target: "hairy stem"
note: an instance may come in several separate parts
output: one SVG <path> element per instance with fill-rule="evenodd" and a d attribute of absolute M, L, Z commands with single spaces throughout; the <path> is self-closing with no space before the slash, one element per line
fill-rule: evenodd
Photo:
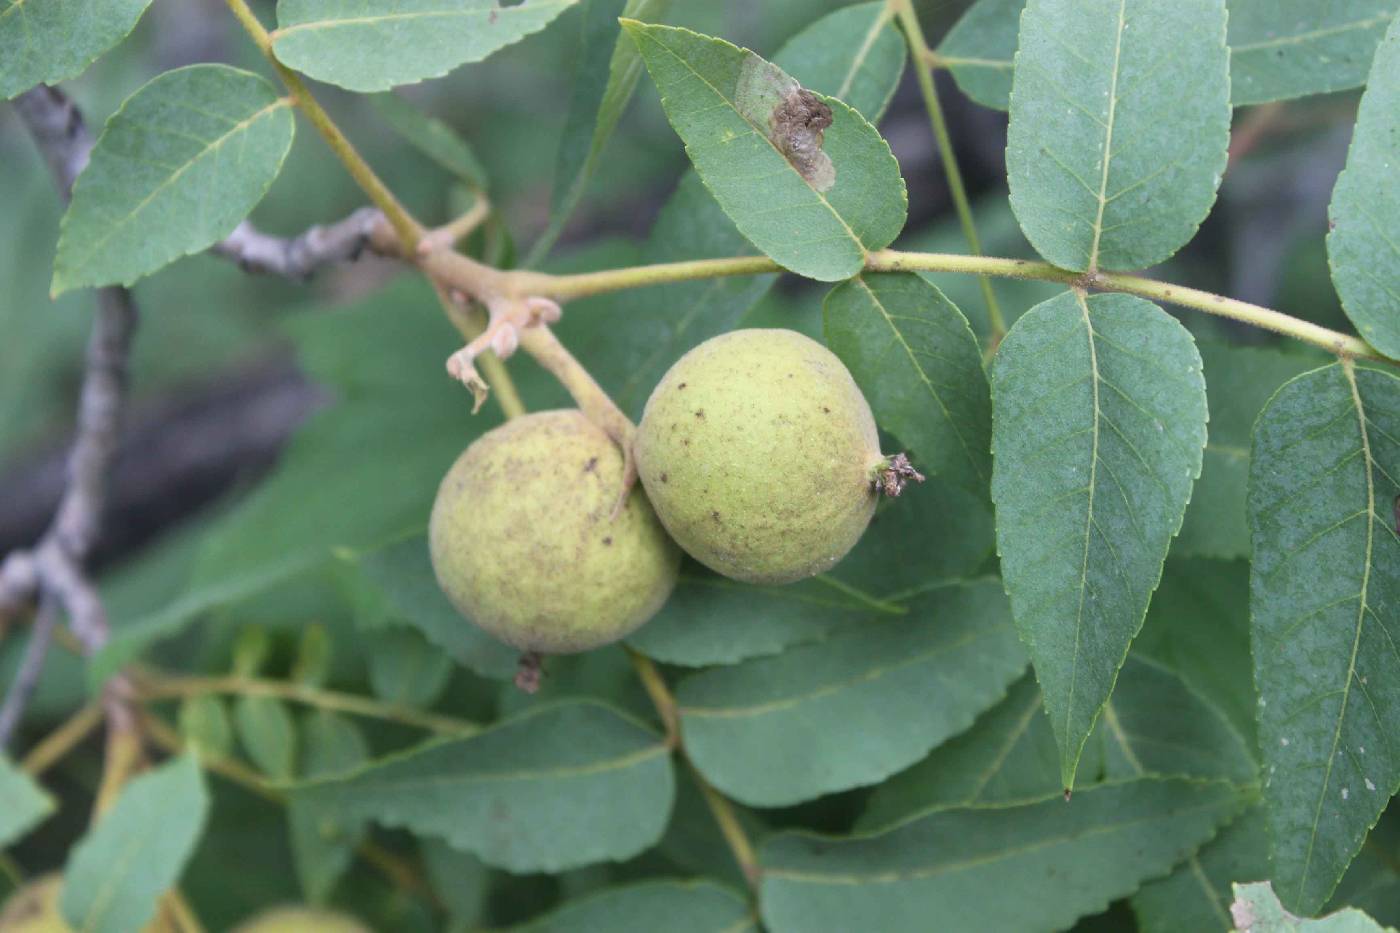
<path fill-rule="evenodd" d="M 1324 328 L 1270 309 L 1200 290 L 1131 275 L 1112 273 L 1082 274 L 1064 270 L 1042 261 L 950 254 L 877 250 L 867 255 L 866 271 L 918 271 L 959 273 L 1053 282 L 1069 286 L 1128 293 L 1228 318 L 1315 345 L 1340 356 L 1400 365 L 1400 361 L 1385 357 L 1360 338 Z M 748 256 L 679 262 L 556 276 L 533 272 L 507 273 L 520 286 L 558 301 L 671 282 L 779 272 L 783 269 L 770 259 Z"/>
<path fill-rule="evenodd" d="M 925 105 L 939 151 L 948 187 L 968 246 L 974 255 L 982 256 L 982 249 L 961 173 L 933 78 L 932 67 L 927 63 L 930 51 L 911 0 L 889 0 L 889 7 L 895 11 L 904 30 Z M 989 277 L 984 274 L 978 276 L 984 302 L 987 308 L 991 330 L 991 344 L 994 348 L 1006 334 L 1006 325 Z"/>
<path fill-rule="evenodd" d="M 185 698 L 209 694 L 226 694 L 277 698 L 335 711 L 394 722 L 439 733 L 461 736 L 477 732 L 481 727 L 469 721 L 398 706 L 387 705 L 363 696 L 325 690 L 291 682 L 264 680 L 234 676 L 224 677 L 177 676 L 154 677 L 147 673 L 138 680 L 138 694 L 145 700 Z"/>

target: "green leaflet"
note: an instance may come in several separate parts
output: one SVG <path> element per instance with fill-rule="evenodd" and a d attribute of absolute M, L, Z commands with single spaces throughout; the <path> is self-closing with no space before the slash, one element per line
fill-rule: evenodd
<path fill-rule="evenodd" d="M 355 848 L 364 832 L 363 821 L 345 819 L 332 810 L 319 807 L 310 799 L 293 794 L 287 803 L 288 837 L 298 880 L 307 899 L 313 903 L 323 903 L 328 899 L 335 884 L 351 865 Z M 370 750 L 358 727 L 348 718 L 323 710 L 307 712 L 301 721 L 302 758 L 301 775 L 308 778 L 324 777 L 352 770 L 369 760 Z"/>
<path fill-rule="evenodd" d="M 949 32 L 936 50 L 944 66 L 948 68 L 964 93 L 983 106 L 1004 110 L 1008 108 L 1012 88 L 1013 60 L 1016 51 L 1021 14 L 1028 0 L 978 0 L 963 15 Z"/>
<path fill-rule="evenodd" d="M 1010 624 L 1005 598 L 995 580 L 937 589 L 912 602 L 908 617 L 852 624 L 814 645 L 791 649 L 776 658 L 760 659 L 695 675 L 681 682 L 676 693 L 687 756 L 714 786 L 743 803 L 755 806 L 780 806 L 879 781 L 918 760 L 937 744 L 968 727 L 976 715 L 1002 697 L 1008 684 L 1024 669 L 1025 657 Z"/>
<path fill-rule="evenodd" d="M 445 122 L 422 112 L 397 94 L 387 92 L 373 95 L 369 99 L 376 112 L 408 143 L 444 169 L 475 189 L 484 190 L 488 187 L 487 173 L 479 158 L 468 142 Z"/>
<path fill-rule="evenodd" d="M 287 781 L 296 774 L 298 736 L 288 708 L 282 701 L 264 696 L 240 695 L 233 701 L 233 716 L 241 745 L 256 767 L 275 781 Z"/>
<path fill-rule="evenodd" d="M 91 933 L 121 933 L 142 928 L 155 915 L 159 898 L 175 885 L 203 829 L 209 802 L 197 759 L 186 754 L 126 783 L 109 812 L 71 849 L 64 873 L 65 881 L 60 902 L 62 914 L 70 926 Z"/>
<path fill-rule="evenodd" d="M 663 107 L 705 184 L 740 230 L 757 247 L 786 268 L 811 278 L 832 281 L 850 277 L 862 268 L 866 250 L 886 247 L 903 227 L 908 203 L 898 165 L 878 132 L 850 106 L 828 97 L 810 97 L 831 107 L 832 122 L 820 142 L 795 129 L 782 115 L 803 102 L 797 82 L 776 66 L 725 41 L 678 28 L 650 25 L 623 21 L 662 95 Z"/>
<path fill-rule="evenodd" d="M 1400 750 L 1395 747 L 1393 723 L 1400 712 L 1400 612 L 1400 538 L 1396 534 L 1395 501 L 1400 489 L 1400 380 L 1386 373 L 1334 364 L 1297 377 L 1280 389 L 1260 416 L 1254 432 L 1248 505 L 1254 546 L 1251 580 L 1253 653 L 1260 736 L 1272 846 L 1273 880 L 1285 907 L 1300 913 L 1314 913 L 1324 905 L 1400 781 Z"/>
<path fill-rule="evenodd" d="M 446 687 L 454 668 L 453 658 L 440 650 L 415 629 L 399 626 L 368 633 L 365 639 L 366 660 L 371 685 L 376 695 L 391 705 L 427 708 L 434 705 Z M 458 626 L 466 622 L 459 617 Z"/>
<path fill-rule="evenodd" d="M 56 807 L 55 801 L 24 772 L 17 768 L 6 756 L 0 755 L 0 848 L 7 847 L 30 831 L 48 816 Z"/>
<path fill-rule="evenodd" d="M 532 246 L 523 266 L 532 267 L 548 253 L 580 201 L 604 149 L 632 96 L 643 69 L 635 45 L 620 34 L 618 17 L 652 21 L 663 18 L 671 0 L 586 0 L 580 56 L 575 72 L 570 105 L 556 158 L 548 226 Z"/>
<path fill-rule="evenodd" d="M 818 640 L 843 623 L 899 614 L 900 609 L 844 587 L 823 576 L 784 586 L 758 586 L 731 581 L 692 562 L 687 564 L 675 591 L 656 617 L 626 639 L 629 645 L 658 661 L 691 667 L 736 663 L 751 657 L 776 654 L 793 645 Z"/>
<path fill-rule="evenodd" d="M 1248 558 L 1250 551 L 1249 531 L 1245 513 L 1250 437 L 1256 417 L 1281 383 L 1317 365 L 1314 357 L 1276 349 L 1236 346 L 1214 341 L 1204 341 L 1198 346 L 1203 360 L 1209 407 L 1209 433 L 1200 477 L 1195 486 L 1181 531 L 1171 550 L 1174 557 Z"/>
<path fill-rule="evenodd" d="M 0 48 L 5 50 L 0 59 L 0 99 L 11 98 L 40 83 L 53 84 L 75 77 L 131 31 L 151 0 L 4 0 L 4 8 L 0 10 Z"/>
<path fill-rule="evenodd" d="M 1348 317 L 1366 340 L 1388 357 L 1400 357 L 1400 183 L 1400 75 L 1400 18 L 1396 19 L 1376 53 L 1366 92 L 1362 98 L 1346 167 L 1335 187 L 1330 209 L 1331 230 L 1327 242 L 1332 277 Z"/>
<path fill-rule="evenodd" d="M 1233 883 L 1266 876 L 1268 870 L 1267 835 L 1262 805 L 1254 805 L 1166 877 L 1146 883 L 1130 900 L 1142 933 L 1178 933 L 1182 931 L 1228 930 L 1233 927 L 1230 911 Z"/>
<path fill-rule="evenodd" d="M 1364 84 L 1373 54 L 1400 4 L 1393 0 L 1333 0 L 1324 4 L 1312 0 L 1229 0 L 1232 98 L 1236 106 L 1342 90 Z"/>
<path fill-rule="evenodd" d="M 378 91 L 443 75 L 465 63 L 477 61 L 542 29 L 578 0 L 528 0 L 512 6 L 500 6 L 496 0 L 364 0 L 350 5 L 338 0 L 279 0 L 277 9 L 278 29 L 272 32 L 273 46 L 279 61 L 314 78 L 355 91 Z"/>
<path fill-rule="evenodd" d="M 651 881 L 611 888 L 569 903 L 530 923 L 511 928 L 518 933 L 617 933 L 621 931 L 666 931 L 670 933 L 747 933 L 757 929 L 748 906 L 742 897 L 731 889 L 707 880 L 685 881 Z"/>
<path fill-rule="evenodd" d="M 792 831 L 771 837 L 761 846 L 763 919 L 774 933 L 866 930 L 923 930 L 932 916 L 949 930 L 1052 930 L 1069 928 L 1078 917 L 1097 912 L 1191 853 L 1242 807 L 1241 793 L 1229 784 L 1173 778 L 1143 778 L 1084 789 L 1067 805 L 1061 795 L 1003 806 L 933 810 L 878 833 L 841 838 Z"/>
<path fill-rule="evenodd" d="M 432 567 L 425 534 L 418 533 L 360 555 L 341 555 L 345 563 L 342 576 L 355 604 L 357 621 L 363 629 L 379 629 L 410 625 L 458 664 L 482 676 L 507 681 L 514 675 L 518 653 L 465 620 L 446 598 L 437 584 Z"/>
<path fill-rule="evenodd" d="M 1030 242 L 1050 262 L 1073 271 L 1141 269 L 1167 259 L 1190 240 L 1212 205 L 1227 161 L 1230 121 L 1224 0 L 1030 0 L 1022 18 L 1007 142 L 1007 167 L 1012 207 Z"/>
<path fill-rule="evenodd" d="M 1231 48 L 1231 104 L 1237 106 L 1342 90 L 1363 84 L 1373 54 L 1398 6 L 1396 0 L 1333 0 L 1324 4 L 1313 0 L 1228 0 L 1228 43 Z M 1004 110 L 1008 109 L 1020 17 L 1027 0 L 979 0 L 965 13 L 936 50 L 965 93 L 984 106 Z"/>
<path fill-rule="evenodd" d="M 487 863 L 514 872 L 558 872 L 599 861 L 628 859 L 655 844 L 664 830 L 674 794 L 674 777 L 664 740 L 648 728 L 594 700 L 577 700 L 536 707 L 470 737 L 433 742 L 375 762 L 340 777 L 301 784 L 295 793 L 347 818 L 360 818 L 446 840 L 451 846 L 471 852 Z"/>
<path fill-rule="evenodd" d="M 875 790 L 857 827 L 870 830 L 890 826 L 915 813 L 937 807 L 1003 805 L 1045 797 L 1060 789 L 1057 748 L 1034 678 L 1028 675 L 1012 686 L 1005 699 L 982 715 L 972 729 L 939 746 L 923 761 L 891 778 Z M 1125 665 L 1118 687 L 1088 746 L 1081 769 L 1088 784 L 1148 776 L 1174 776 L 1228 780 L 1243 786 L 1253 781 L 1256 769 L 1245 741 L 1218 708 L 1197 694 L 1176 671 L 1134 654 Z"/>
<path fill-rule="evenodd" d="M 878 424 L 909 446 L 916 468 L 983 495 L 990 480 L 991 403 L 979 345 L 964 315 L 936 287 L 913 273 L 866 273 L 837 286 L 827 296 L 823 304 L 826 342 L 847 366 L 870 403 Z"/>
<path fill-rule="evenodd" d="M 1064 294 L 1032 309 L 1015 324 L 1001 346 L 992 367 L 994 467 L 992 485 L 1003 574 L 1018 629 L 1029 650 L 1059 744 L 1064 787 L 1071 788 L 1082 747 L 1112 689 L 1129 645 L 1141 626 L 1171 540 L 1181 523 L 1206 440 L 1206 405 L 1200 358 L 1187 331 L 1153 304 L 1130 296 Z"/>
<path fill-rule="evenodd" d="M 1395 933 L 1391 928 L 1383 928 L 1365 913 L 1355 909 L 1347 909 L 1315 919 L 1293 916 L 1286 909 L 1267 881 L 1234 885 L 1235 899 L 1230 910 L 1236 919 L 1236 929 L 1249 933 L 1352 933 Z"/>
<path fill-rule="evenodd" d="M 255 74 L 222 65 L 203 64 L 165 72 L 136 90 L 108 121 L 74 187 L 72 202 L 63 218 L 51 289 L 54 296 L 76 287 L 131 283 L 185 255 L 199 252 L 228 235 L 264 196 L 280 169 L 294 136 L 289 98 L 279 97 L 273 85 Z"/>

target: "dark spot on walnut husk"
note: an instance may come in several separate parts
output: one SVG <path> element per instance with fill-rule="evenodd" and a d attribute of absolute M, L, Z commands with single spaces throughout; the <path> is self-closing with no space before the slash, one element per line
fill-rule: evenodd
<path fill-rule="evenodd" d="M 602 542 L 604 546 L 611 546 L 613 540 L 611 536 L 602 538 Z"/>
<path fill-rule="evenodd" d="M 593 472 L 596 468 L 598 463 L 598 457 L 595 456 L 590 458 L 584 468 L 584 472 L 587 473 Z"/>
<path fill-rule="evenodd" d="M 668 475 L 665 471 L 660 474 L 660 480 L 663 484 L 668 482 Z"/>
<path fill-rule="evenodd" d="M 683 390 L 687 388 L 687 383 L 682 382 L 678 386 L 678 390 Z"/>
<path fill-rule="evenodd" d="M 694 412 L 696 419 L 705 419 L 704 409 L 699 409 Z"/>

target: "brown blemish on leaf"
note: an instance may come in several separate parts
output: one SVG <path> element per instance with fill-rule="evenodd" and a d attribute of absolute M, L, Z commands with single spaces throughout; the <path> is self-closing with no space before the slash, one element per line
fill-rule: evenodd
<path fill-rule="evenodd" d="M 832 125 L 833 117 L 831 107 L 806 88 L 796 87 L 785 95 L 769 117 L 770 139 L 811 186 L 818 191 L 826 191 L 834 185 L 836 176 L 834 165 L 822 149 L 825 129 Z"/>

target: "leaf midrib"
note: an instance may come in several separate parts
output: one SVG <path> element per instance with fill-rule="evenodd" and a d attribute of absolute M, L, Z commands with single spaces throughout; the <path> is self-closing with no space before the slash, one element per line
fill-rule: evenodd
<path fill-rule="evenodd" d="M 473 773 L 376 780 L 373 771 L 363 772 L 346 779 L 343 784 L 359 784 L 362 778 L 364 782 L 360 787 L 350 787 L 345 790 L 401 791 L 415 788 L 452 786 L 503 781 L 531 781 L 544 779 L 571 778 L 587 776 L 626 769 L 669 751 L 664 744 L 654 744 L 627 754 L 582 765 L 508 771 Z"/>
<path fill-rule="evenodd" d="M 1107 115 L 1105 123 L 1105 136 L 1102 153 L 1102 168 L 1100 184 L 1096 194 L 1098 205 L 1094 228 L 1094 234 L 1089 256 L 1089 273 L 1097 272 L 1102 236 L 1104 230 L 1103 220 L 1109 199 L 1107 194 L 1112 158 L 1112 149 L 1117 106 L 1119 101 L 1117 88 L 1120 71 L 1122 46 L 1126 23 L 1126 0 L 1120 0 L 1120 9 L 1118 19 Z"/>

